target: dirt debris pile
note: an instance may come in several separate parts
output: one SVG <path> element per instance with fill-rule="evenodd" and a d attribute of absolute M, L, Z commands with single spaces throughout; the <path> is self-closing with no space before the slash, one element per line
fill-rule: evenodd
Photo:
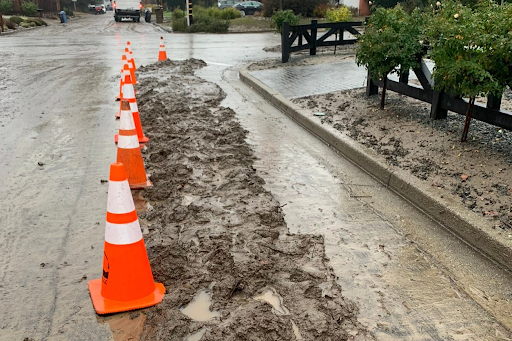
<path fill-rule="evenodd" d="M 364 89 L 357 89 L 293 99 L 293 102 L 314 112 L 321 112 L 326 114 L 318 119 L 324 124 L 329 125 L 375 152 L 387 164 L 406 170 L 439 191 L 441 196 L 460 204 L 470 210 L 488 218 L 489 228 L 505 230 L 503 235 L 506 239 L 512 228 L 512 206 L 511 202 L 512 188 L 510 181 L 512 166 L 512 132 L 476 120 L 472 120 L 467 143 L 461 143 L 460 138 L 464 122 L 464 116 L 449 112 L 447 119 L 432 121 L 429 116 L 430 105 L 390 91 L 387 94 L 385 110 L 379 110 L 380 96 L 366 97 Z M 511 95 L 508 90 L 504 95 L 503 106 L 509 109 L 511 102 L 506 99 Z"/>
<path fill-rule="evenodd" d="M 138 103 L 146 133 L 151 139 L 144 156 L 154 187 L 143 192 L 151 207 L 139 215 L 145 231 L 145 239 L 155 279 L 166 286 L 167 293 L 162 304 L 148 310 L 147 324 L 143 336 L 144 340 L 181 340 L 192 335 L 197 336 L 204 333 L 200 340 L 361 340 L 372 339 L 357 321 L 357 309 L 353 303 L 345 300 L 325 257 L 322 236 L 289 234 L 280 205 L 271 194 L 262 187 L 264 181 L 255 173 L 253 152 L 245 140 L 247 133 L 240 125 L 233 110 L 219 106 L 225 95 L 219 87 L 194 75 L 195 71 L 207 65 L 202 61 L 191 59 L 184 61 L 167 61 L 139 68 Z M 211 306 L 204 306 L 210 312 L 217 312 L 218 316 L 204 319 L 188 317 L 179 311 L 201 293 L 211 295 Z M 266 301 L 261 296 L 272 297 Z"/>

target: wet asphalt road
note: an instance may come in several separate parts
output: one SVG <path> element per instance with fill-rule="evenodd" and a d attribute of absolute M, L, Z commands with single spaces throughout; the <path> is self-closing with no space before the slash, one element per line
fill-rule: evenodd
<path fill-rule="evenodd" d="M 395 196 L 285 117 L 238 80 L 236 67 L 252 60 L 279 56 L 261 51 L 263 47 L 279 45 L 279 37 L 272 34 L 193 35 L 169 34 L 150 24 L 116 23 L 109 14 L 103 16 L 88 16 L 48 27 L 0 37 L 0 132 L 4 140 L 0 147 L 0 185 L 2 189 L 0 223 L 0 340 L 108 340 L 112 337 L 110 327 L 94 314 L 87 290 L 87 281 L 100 275 L 107 187 L 99 181 L 108 178 L 108 165 L 115 160 L 116 151 L 112 138 L 119 126 L 113 117 L 118 105 L 113 100 L 117 92 L 121 55 L 127 40 L 131 41 L 137 65 L 156 62 L 160 35 L 164 36 L 168 57 L 172 59 L 200 58 L 209 64 L 199 75 L 219 84 L 229 95 L 223 104 L 237 111 L 243 125 L 250 131 L 249 139 L 259 158 L 256 168 L 283 206 L 291 233 L 324 233 L 327 254 L 347 297 L 357 302 L 361 309 L 361 320 L 382 340 L 500 340 L 512 337 L 507 329 L 512 327 L 510 276 L 494 266 Z"/>

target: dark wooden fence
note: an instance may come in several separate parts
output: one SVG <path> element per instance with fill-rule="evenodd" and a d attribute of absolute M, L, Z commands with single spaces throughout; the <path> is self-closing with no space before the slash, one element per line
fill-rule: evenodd
<path fill-rule="evenodd" d="M 465 116 L 468 104 L 467 100 L 442 92 L 437 91 L 433 89 L 433 81 L 430 71 L 422 59 L 420 67 L 412 70 L 420 82 L 421 86 L 409 84 L 407 74 L 401 77 L 398 82 L 387 79 L 387 89 L 431 104 L 430 118 L 434 119 L 441 119 L 447 117 L 447 111 L 451 111 Z M 504 110 L 500 110 L 501 101 L 501 97 L 488 96 L 486 106 L 475 103 L 472 118 L 512 131 L 512 113 Z M 383 81 L 373 81 L 368 72 L 366 93 L 369 96 L 378 94 L 378 88 L 383 86 Z"/>
<path fill-rule="evenodd" d="M 360 34 L 355 27 L 363 26 L 363 22 L 347 22 L 318 24 L 316 20 L 312 20 L 311 25 L 304 25 L 290 26 L 288 22 L 283 22 L 281 43 L 282 51 L 282 63 L 288 62 L 290 54 L 297 51 L 309 49 L 311 55 L 315 55 L 317 47 L 353 44 L 357 43 L 357 39 Z M 408 74 L 403 75 L 398 82 L 387 79 L 387 89 L 431 104 L 430 118 L 435 119 L 446 118 L 448 110 L 465 116 L 468 104 L 467 100 L 442 92 L 434 90 L 433 81 L 430 71 L 421 59 L 421 66 L 412 70 L 420 82 L 421 86 L 409 84 L 408 79 Z M 504 110 L 500 110 L 501 97 L 489 96 L 486 105 L 475 103 L 472 118 L 512 131 L 512 113 Z M 379 87 L 383 86 L 383 81 L 373 81 L 368 73 L 366 92 L 367 96 L 376 95 Z M 345 31 L 354 35 L 356 39 L 344 39 L 343 35 Z M 338 34 L 337 40 L 326 40 L 330 36 Z M 322 36 L 318 37 L 319 29 L 324 30 Z"/>
<path fill-rule="evenodd" d="M 282 48 L 282 62 L 285 63 L 289 60 L 290 53 L 308 49 L 310 50 L 310 55 L 315 55 L 317 47 L 326 46 L 334 46 L 351 44 L 355 44 L 360 33 L 355 28 L 364 24 L 361 22 L 349 22 L 327 23 L 318 24 L 317 20 L 312 20 L 310 25 L 302 25 L 290 26 L 288 22 L 284 22 L 282 28 L 281 44 Z M 344 39 L 344 32 L 348 32 L 355 36 L 355 39 Z M 337 36 L 335 40 L 326 40 L 333 35 Z M 319 29 L 322 34 L 319 38 Z"/>

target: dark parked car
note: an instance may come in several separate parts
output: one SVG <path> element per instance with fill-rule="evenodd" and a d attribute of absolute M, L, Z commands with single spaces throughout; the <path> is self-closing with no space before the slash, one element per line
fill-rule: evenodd
<path fill-rule="evenodd" d="M 260 2 L 256 1 L 244 1 L 246 2 L 241 2 L 234 5 L 233 7 L 240 11 L 243 17 L 245 15 L 250 15 L 255 13 L 261 11 L 263 6 Z"/>

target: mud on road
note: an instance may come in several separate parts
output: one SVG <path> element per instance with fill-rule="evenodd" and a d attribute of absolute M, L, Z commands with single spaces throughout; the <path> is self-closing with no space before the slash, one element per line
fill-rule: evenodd
<path fill-rule="evenodd" d="M 253 152 L 245 140 L 247 132 L 240 125 L 233 110 L 219 106 L 225 95 L 219 86 L 196 77 L 193 72 L 207 65 L 203 61 L 191 59 L 179 62 L 169 61 L 139 68 L 138 102 L 146 135 L 150 138 L 143 155 L 154 186 L 145 190 L 143 195 L 148 202 L 148 210 L 139 214 L 145 233 L 145 240 L 155 280 L 164 283 L 167 293 L 162 303 L 148 310 L 146 326 L 142 336 L 143 340 L 181 340 L 185 338 L 207 340 L 355 340 L 372 339 L 357 319 L 357 306 L 345 300 L 325 257 L 323 239 L 320 235 L 289 234 L 281 207 L 272 194 L 263 188 L 264 180 L 255 174 Z M 211 306 L 205 305 L 201 316 L 188 317 L 179 310 L 205 296 L 211 296 Z"/>

